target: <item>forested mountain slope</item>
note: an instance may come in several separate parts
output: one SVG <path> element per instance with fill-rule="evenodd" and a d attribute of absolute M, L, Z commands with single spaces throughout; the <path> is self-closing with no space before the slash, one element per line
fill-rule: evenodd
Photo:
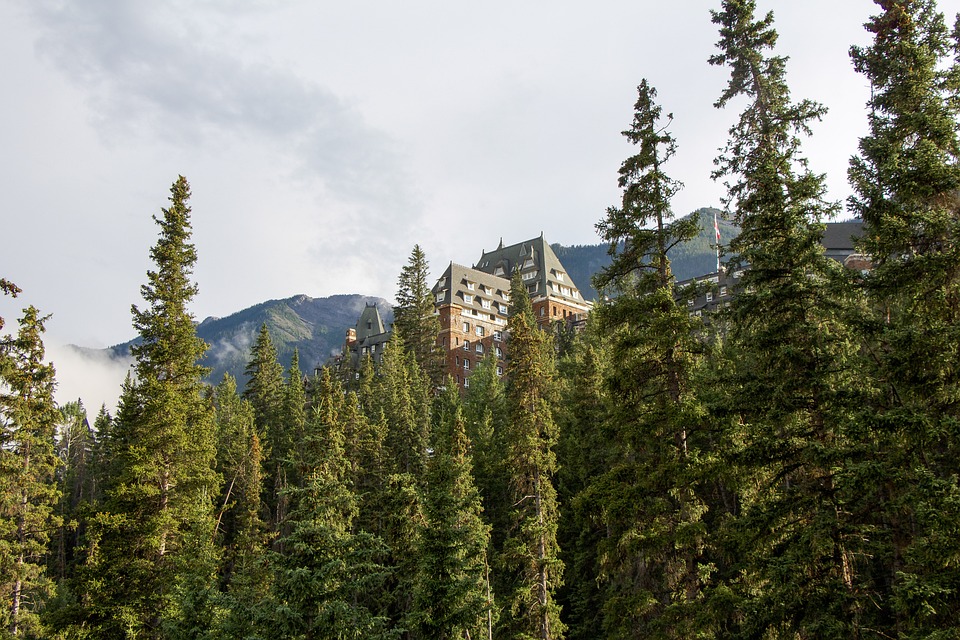
<path fill-rule="evenodd" d="M 267 301 L 237 312 L 223 318 L 208 317 L 197 326 L 197 333 L 210 347 L 202 361 L 203 365 L 212 369 L 206 380 L 216 385 L 226 372 L 236 377 L 242 389 L 245 379 L 244 370 L 250 358 L 250 349 L 261 326 L 266 322 L 281 365 L 288 368 L 295 348 L 299 350 L 300 364 L 305 374 L 312 374 L 316 366 L 324 363 L 331 354 L 338 353 L 343 343 L 346 329 L 354 326 L 366 303 L 375 303 L 388 326 L 392 319 L 392 305 L 383 298 L 353 294 L 344 294 L 320 298 L 298 295 L 290 298 Z M 133 340 L 109 348 L 110 352 L 116 357 L 127 356 Z"/>
<path fill-rule="evenodd" d="M 713 221 L 716 211 L 722 246 L 726 246 L 740 230 L 735 224 L 723 218 L 723 213 L 713 208 L 701 208 L 686 217 L 698 216 L 701 230 L 698 237 L 669 251 L 672 271 L 678 280 L 683 280 L 716 271 L 716 254 Z M 557 244 L 551 246 L 586 300 L 596 300 L 597 294 L 592 284 L 592 276 L 611 263 L 607 245 L 602 244 L 565 246 Z"/>

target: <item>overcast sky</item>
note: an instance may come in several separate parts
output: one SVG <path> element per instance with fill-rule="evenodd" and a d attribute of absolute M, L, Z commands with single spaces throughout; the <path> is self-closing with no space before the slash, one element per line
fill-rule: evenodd
<path fill-rule="evenodd" d="M 452 260 L 471 265 L 485 249 L 539 235 L 564 244 L 597 244 L 594 225 L 618 199 L 617 168 L 631 150 L 619 133 L 630 124 L 637 85 L 644 77 L 657 88 L 664 111 L 673 112 L 678 154 L 666 170 L 686 185 L 673 204 L 677 214 L 721 204 L 722 188 L 708 177 L 738 106 L 721 112 L 712 106 L 727 80 L 727 71 L 707 64 L 718 37 L 708 12 L 719 0 L 489 3 L 364 1 L 228 0 L 0 0 L 0 69 L 2 73 L 0 164 L 3 209 L 0 274 L 25 289 L 19 301 L 0 303 L 9 330 L 24 303 L 50 314 L 47 342 L 102 347 L 132 338 L 129 306 L 137 301 L 158 229 L 150 217 L 160 212 L 179 173 L 191 182 L 199 293 L 193 307 L 196 317 L 223 316 L 267 299 L 352 292 L 393 298 L 398 273 L 416 242 L 424 248 L 436 275 Z M 848 47 L 869 42 L 862 25 L 876 8 L 870 0 L 758 0 L 760 11 L 774 10 L 793 98 L 821 100 L 831 111 L 803 147 L 815 171 L 827 173 L 833 199 L 847 197 L 846 164 L 865 128 L 866 81 L 849 64 Z M 951 25 L 960 0 L 940 0 Z"/>

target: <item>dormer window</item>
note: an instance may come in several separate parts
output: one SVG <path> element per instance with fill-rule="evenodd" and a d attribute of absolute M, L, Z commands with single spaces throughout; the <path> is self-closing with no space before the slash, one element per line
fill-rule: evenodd
<path fill-rule="evenodd" d="M 467 284 L 467 288 L 469 291 L 473 291 L 475 288 L 475 287 L 474 283 L 468 281 Z"/>
<path fill-rule="evenodd" d="M 472 304 L 473 302 L 473 296 L 470 294 L 464 294 L 463 299 L 464 297 L 464 302 L 467 304 Z"/>

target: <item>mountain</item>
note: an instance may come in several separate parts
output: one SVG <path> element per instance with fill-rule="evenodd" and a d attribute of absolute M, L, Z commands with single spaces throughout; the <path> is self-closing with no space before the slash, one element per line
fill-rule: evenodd
<path fill-rule="evenodd" d="M 376 304 L 387 326 L 392 322 L 393 313 L 391 304 L 383 298 L 350 294 L 318 298 L 300 295 L 285 299 L 264 302 L 222 318 L 207 318 L 197 325 L 197 335 L 210 345 L 201 364 L 212 369 L 206 380 L 216 385 L 227 372 L 237 378 L 241 390 L 247 380 L 243 372 L 250 357 L 250 350 L 262 325 L 266 323 L 281 363 L 288 369 L 295 348 L 299 350 L 301 370 L 309 375 L 331 355 L 340 351 L 347 328 L 354 327 L 366 303 Z M 108 350 L 114 358 L 128 357 L 134 340 L 112 347 Z"/>
<path fill-rule="evenodd" d="M 266 322 L 280 361 L 286 369 L 289 365 L 294 349 L 299 350 L 301 368 L 305 374 L 310 374 L 333 354 L 340 352 L 347 328 L 354 327 L 366 303 L 375 303 L 388 327 L 393 319 L 392 305 L 383 298 L 350 294 L 320 298 L 298 295 L 290 298 L 266 301 L 223 318 L 208 317 L 197 325 L 197 335 L 211 345 L 201 364 L 212 369 L 206 380 L 216 385 L 227 372 L 237 378 L 239 387 L 243 388 L 246 381 L 244 370 L 249 359 L 251 347 L 261 326 Z M 714 271 L 716 267 L 713 224 L 714 209 L 704 208 L 689 215 L 699 217 L 702 231 L 699 237 L 670 251 L 672 267 L 678 281 Z M 556 245 L 552 247 L 585 298 L 594 301 L 597 295 L 592 286 L 591 277 L 610 262 L 606 244 L 566 246 Z M 130 356 L 130 346 L 136 341 L 128 341 L 105 350 L 73 349 L 90 357 L 111 357 L 119 361 Z M 737 227 L 724 220 L 717 210 L 723 245 L 738 232 Z"/>
<path fill-rule="evenodd" d="M 733 223 L 724 219 L 722 211 L 712 208 L 702 208 L 688 215 L 688 217 L 698 217 L 701 229 L 699 236 L 688 242 L 673 248 L 668 254 L 670 258 L 672 271 L 677 280 L 681 281 L 716 271 L 716 244 L 713 223 L 716 214 L 721 236 L 721 244 L 725 246 L 739 233 L 739 228 Z M 551 246 L 586 300 L 597 300 L 597 295 L 592 283 L 592 276 L 611 263 L 607 243 L 592 245 L 563 246 L 556 243 Z"/>

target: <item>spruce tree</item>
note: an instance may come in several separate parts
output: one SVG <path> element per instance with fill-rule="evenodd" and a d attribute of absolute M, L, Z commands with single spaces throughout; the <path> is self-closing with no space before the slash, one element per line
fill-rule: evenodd
<path fill-rule="evenodd" d="M 0 585 L 5 595 L 5 604 L 0 619 L 11 637 L 43 637 L 38 614 L 51 592 L 52 583 L 45 574 L 51 530 L 58 528 L 61 520 L 54 512 L 60 496 L 55 476 L 59 461 L 55 453 L 55 430 L 60 417 L 53 399 L 55 382 L 53 365 L 44 361 L 45 353 L 42 338 L 45 319 L 33 305 L 24 309 L 16 336 L 6 336 L 0 339 Z M 4 292 L 17 293 L 17 289 L 7 281 L 0 281 Z"/>
<path fill-rule="evenodd" d="M 487 551 L 490 527 L 481 518 L 481 500 L 472 476 L 469 441 L 467 437 L 457 386 L 448 384 L 439 402 L 437 425 L 433 439 L 433 454 L 428 463 L 420 548 L 418 553 L 419 576 L 415 586 L 414 612 L 412 619 L 421 637 L 442 640 L 488 636 L 492 633 L 494 621 L 493 600 Z"/>
<path fill-rule="evenodd" d="M 408 264 L 404 266 L 398 279 L 397 304 L 394 308 L 394 318 L 393 329 L 402 336 L 405 348 L 411 352 L 430 383 L 432 390 L 440 385 L 442 373 L 442 356 L 437 340 L 440 330 L 439 320 L 434 311 L 434 304 L 428 280 L 429 268 L 425 255 L 419 245 L 415 245 L 408 260 Z"/>
<path fill-rule="evenodd" d="M 214 528 L 213 499 L 218 493 L 218 480 L 214 470 L 216 452 L 212 409 L 204 396 L 203 377 L 206 371 L 197 363 L 207 347 L 195 334 L 193 317 L 187 308 L 198 288 L 190 279 L 197 255 L 191 240 L 189 185 L 182 176 L 171 186 L 170 206 L 154 219 L 160 227 L 160 238 L 150 253 L 157 269 L 148 271 L 148 283 L 141 288 L 146 308 L 132 307 L 134 322 L 141 341 L 133 347 L 136 377 L 125 384 L 116 420 L 109 432 L 104 508 L 97 517 L 87 582 L 88 626 L 102 635 L 148 637 L 179 636 L 210 623 L 217 557 L 213 546 Z"/>
<path fill-rule="evenodd" d="M 726 464 L 739 481 L 737 518 L 730 519 L 722 534 L 731 546 L 724 551 L 735 564 L 724 574 L 727 584 L 711 592 L 729 605 L 730 589 L 739 596 L 734 621 L 746 636 L 856 637 L 863 632 L 862 611 L 871 606 L 855 564 L 867 539 L 863 524 L 857 473 L 865 459 L 855 413 L 861 402 L 856 337 L 849 324 L 851 299 L 842 268 L 825 257 L 820 242 L 823 219 L 833 214 L 837 206 L 826 201 L 823 177 L 810 171 L 800 151 L 800 138 L 824 112 L 823 106 L 807 100 L 792 102 L 785 78 L 786 59 L 768 54 L 777 41 L 772 12 L 757 20 L 753 0 L 725 0 L 712 17 L 720 32 L 719 51 L 709 62 L 730 68 L 730 81 L 716 104 L 719 109 L 738 99 L 746 103 L 717 162 L 715 177 L 727 179 L 728 203 L 742 232 L 730 245 L 738 257 L 736 268 L 745 268 L 731 312 L 731 329 L 725 348 L 731 356 L 725 387 L 725 404 L 714 411 L 726 428 L 719 435 Z"/>
<path fill-rule="evenodd" d="M 287 431 L 285 386 L 282 368 L 265 322 L 263 323 L 251 351 L 251 357 L 245 370 L 248 379 L 243 395 L 253 406 L 259 438 L 264 449 L 264 501 L 271 515 L 271 527 L 277 532 L 287 515 L 286 488 L 289 484 L 288 473 L 284 460 L 289 454 L 289 439 Z"/>
<path fill-rule="evenodd" d="M 539 329 L 523 282 L 517 270 L 511 280 L 511 311 L 508 322 L 510 356 L 507 366 L 507 401 L 508 419 L 506 430 L 507 457 L 513 501 L 512 526 L 505 544 L 502 560 L 503 567 L 514 579 L 509 595 L 509 614 L 506 618 L 507 632 L 514 637 L 546 640 L 562 638 L 565 630 L 554 594 L 562 583 L 563 567 L 557 542 L 558 507 L 553 482 L 558 467 L 554 450 L 558 436 L 551 405 L 554 399 L 554 356 L 550 334 Z"/>
<path fill-rule="evenodd" d="M 57 512 L 62 521 L 54 543 L 55 558 L 51 565 L 58 579 L 63 580 L 72 570 L 76 560 L 76 552 L 82 538 L 84 529 L 83 512 L 89 509 L 94 499 L 94 467 L 92 458 L 95 445 L 95 434 L 88 421 L 86 412 L 81 400 L 61 405 L 56 448 L 57 457 L 64 463 L 57 474 L 61 496 Z"/>
<path fill-rule="evenodd" d="M 848 175 L 856 193 L 850 200 L 851 209 L 863 218 L 866 233 L 862 245 L 874 266 L 863 278 L 874 309 L 869 324 L 869 349 L 880 391 L 872 405 L 880 480 L 874 483 L 876 525 L 875 582 L 884 615 L 874 625 L 900 637 L 952 636 L 958 633 L 960 573 L 954 561 L 960 550 L 954 530 L 960 516 L 956 506 L 960 497 L 957 433 L 960 380 L 960 242 L 960 142 L 958 136 L 960 77 L 960 31 L 954 31 L 952 40 L 935 2 L 927 0 L 877 2 L 880 11 L 864 25 L 873 36 L 872 45 L 850 49 L 855 69 L 869 80 L 872 94 L 868 106 L 869 133 L 860 140 L 860 154 L 852 159 Z"/>
<path fill-rule="evenodd" d="M 699 230 L 695 218 L 672 219 L 670 200 L 681 186 L 663 171 L 676 150 L 668 129 L 671 119 L 655 101 L 656 91 L 644 80 L 639 87 L 632 127 L 622 133 L 638 151 L 622 163 L 618 185 L 623 189 L 622 206 L 609 208 L 605 219 L 597 225 L 599 233 L 608 243 L 613 262 L 596 278 L 597 284 L 618 294 L 596 311 L 599 330 L 609 342 L 616 368 L 604 380 L 613 404 L 609 433 L 618 448 L 606 471 L 591 484 L 590 495 L 600 506 L 608 537 L 600 543 L 601 575 L 605 582 L 604 627 L 612 638 L 657 637 L 685 637 L 691 631 L 676 622 L 684 607 L 696 602 L 700 595 L 703 502 L 696 494 L 698 443 L 688 437 L 699 425 L 702 411 L 689 378 L 699 350 L 695 335 L 699 322 L 688 316 L 685 302 L 680 307 L 667 253 L 674 246 L 695 237 Z"/>
<path fill-rule="evenodd" d="M 286 552 L 278 561 L 274 589 L 274 621 L 264 635 L 273 638 L 387 638 L 396 636 L 387 619 L 368 606 L 370 595 L 381 589 L 387 573 L 377 560 L 386 552 L 376 536 L 354 530 L 354 522 L 358 514 L 358 502 L 349 484 L 349 466 L 344 453 L 344 430 L 341 416 L 348 410 L 342 388 L 326 369 L 321 375 L 318 405 L 309 421 L 298 457 L 304 476 L 303 486 L 292 489 L 291 530 L 284 545 Z"/>
<path fill-rule="evenodd" d="M 556 599 L 562 604 L 563 618 L 568 627 L 567 637 L 573 640 L 592 640 L 603 627 L 604 611 L 601 585 L 600 546 L 609 535 L 600 502 L 590 491 L 617 458 L 616 427 L 610 417 L 610 404 L 605 382 L 608 376 L 609 352 L 592 316 L 583 332 L 576 335 L 569 350 L 558 360 L 559 402 L 556 418 L 560 431 L 557 448 L 558 463 L 557 490 L 562 509 L 558 526 L 558 538 L 565 567 L 565 582 Z"/>
<path fill-rule="evenodd" d="M 221 596 L 219 600 L 220 607 L 225 613 L 215 626 L 223 637 L 250 637 L 258 631 L 258 611 L 269 595 L 271 577 L 267 557 L 270 535 L 262 518 L 261 499 L 262 454 L 252 406 L 237 395 L 236 381 L 226 374 L 214 393 L 217 434 L 217 471 L 222 478 L 217 517 L 217 540 L 223 550 L 220 574 Z"/>

